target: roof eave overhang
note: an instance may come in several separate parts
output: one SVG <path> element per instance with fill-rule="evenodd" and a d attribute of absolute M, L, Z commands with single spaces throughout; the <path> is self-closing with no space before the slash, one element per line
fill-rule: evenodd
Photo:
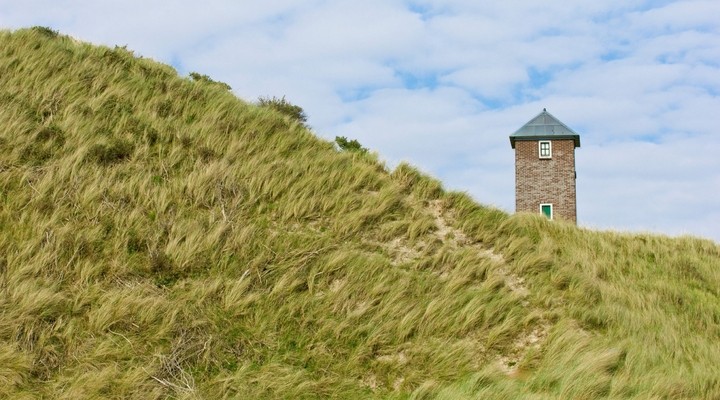
<path fill-rule="evenodd" d="M 576 148 L 580 147 L 580 140 L 579 135 L 545 135 L 543 136 L 510 136 L 511 147 L 514 149 L 515 147 L 515 141 L 529 141 L 552 140 L 573 140 Z"/>

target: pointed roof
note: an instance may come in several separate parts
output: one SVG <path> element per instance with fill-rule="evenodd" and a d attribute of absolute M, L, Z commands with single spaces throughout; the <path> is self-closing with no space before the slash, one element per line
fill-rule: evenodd
<path fill-rule="evenodd" d="M 579 135 L 544 109 L 543 111 L 523 126 L 510 136 L 511 147 L 515 149 L 515 140 L 539 140 L 546 139 L 550 140 L 557 139 L 570 139 L 574 140 L 575 147 L 580 147 L 580 139 Z"/>

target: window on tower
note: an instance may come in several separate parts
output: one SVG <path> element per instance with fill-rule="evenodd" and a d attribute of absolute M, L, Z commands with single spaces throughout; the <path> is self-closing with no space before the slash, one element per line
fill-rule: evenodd
<path fill-rule="evenodd" d="M 551 141 L 539 141 L 539 158 L 543 158 L 548 159 L 552 157 L 552 154 Z"/>
<path fill-rule="evenodd" d="M 553 220 L 553 205 L 548 203 L 544 203 L 546 204 L 540 204 L 540 212 L 544 215 L 549 219 Z"/>

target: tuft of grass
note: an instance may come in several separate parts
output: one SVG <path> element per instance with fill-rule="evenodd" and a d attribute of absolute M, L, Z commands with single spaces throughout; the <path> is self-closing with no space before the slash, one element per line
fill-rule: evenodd
<path fill-rule="evenodd" d="M 106 143 L 98 143 L 91 146 L 88 150 L 87 155 L 87 159 L 101 165 L 110 165 L 124 161 L 130 158 L 133 152 L 134 145 L 129 141 L 115 138 Z"/>

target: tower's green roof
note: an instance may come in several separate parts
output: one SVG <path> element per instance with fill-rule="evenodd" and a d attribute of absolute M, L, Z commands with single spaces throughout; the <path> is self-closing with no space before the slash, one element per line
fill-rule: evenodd
<path fill-rule="evenodd" d="M 579 135 L 544 109 L 543 111 L 523 126 L 510 136 L 511 148 L 515 148 L 515 140 L 569 139 L 574 140 L 575 147 L 580 147 L 580 139 Z"/>

